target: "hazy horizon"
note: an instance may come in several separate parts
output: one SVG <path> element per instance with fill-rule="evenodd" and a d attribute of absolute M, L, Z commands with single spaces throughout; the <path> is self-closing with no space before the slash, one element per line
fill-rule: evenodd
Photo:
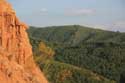
<path fill-rule="evenodd" d="M 46 0 L 36 0 L 38 1 L 32 0 L 9 0 L 9 1 L 13 6 L 16 12 L 18 17 L 24 22 L 31 26 L 37 26 L 41 27 L 50 26 L 71 25 L 80 25 L 85 26 L 94 27 L 106 30 L 110 30 L 117 31 L 125 32 L 125 1 L 123 0 L 52 0 L 54 1 Z"/>

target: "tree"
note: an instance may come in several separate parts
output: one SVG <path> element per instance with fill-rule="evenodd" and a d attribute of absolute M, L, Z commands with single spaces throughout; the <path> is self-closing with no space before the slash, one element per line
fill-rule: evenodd
<path fill-rule="evenodd" d="M 55 53 L 55 51 L 51 48 L 47 46 L 44 42 L 40 42 L 39 47 L 39 51 L 43 54 L 47 55 L 48 57 L 52 57 Z"/>
<path fill-rule="evenodd" d="M 125 71 L 121 74 L 120 79 L 120 83 L 125 83 Z"/>

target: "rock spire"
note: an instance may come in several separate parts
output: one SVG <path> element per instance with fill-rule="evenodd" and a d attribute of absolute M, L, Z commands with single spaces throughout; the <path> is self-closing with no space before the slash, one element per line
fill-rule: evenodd
<path fill-rule="evenodd" d="M 0 0 L 0 82 L 3 83 L 48 83 L 46 79 L 43 74 L 35 64 L 33 60 L 32 52 L 32 48 L 29 42 L 28 36 L 27 35 L 26 30 L 28 26 L 21 22 L 19 20 L 16 16 L 15 12 L 12 8 L 10 4 L 5 0 Z"/>

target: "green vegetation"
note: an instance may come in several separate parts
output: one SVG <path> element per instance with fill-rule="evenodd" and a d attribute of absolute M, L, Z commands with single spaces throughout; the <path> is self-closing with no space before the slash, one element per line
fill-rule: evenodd
<path fill-rule="evenodd" d="M 125 81 L 125 71 L 123 72 L 122 73 L 120 77 L 120 83 L 124 83 Z"/>
<path fill-rule="evenodd" d="M 31 42 L 33 49 L 36 61 L 40 66 L 50 81 L 50 82 L 55 83 L 112 83 L 114 82 L 110 80 L 114 80 L 118 82 L 120 81 L 121 74 L 122 76 L 122 80 L 123 78 L 122 72 L 124 72 L 125 66 L 125 33 L 115 32 L 89 28 L 90 27 L 85 27 L 77 25 L 72 25 L 74 26 L 56 26 L 43 28 L 39 28 L 31 27 L 28 31 Z M 40 49 L 40 43 L 43 42 L 47 45 L 42 45 L 42 49 L 47 49 L 42 51 L 44 52 L 40 52 L 39 47 Z M 46 50 L 50 50 L 48 52 L 48 54 Z M 51 55 L 53 57 L 47 57 Z M 66 75 L 62 76 L 64 75 L 66 71 Z"/>
<path fill-rule="evenodd" d="M 62 62 L 63 62 L 77 66 L 82 68 L 86 68 L 91 70 L 108 78 L 119 81 L 120 74 L 124 71 L 125 67 L 125 47 L 123 47 L 123 46 L 110 43 L 82 43 L 82 44 L 76 47 L 65 47 L 58 50 L 57 51 L 57 55 L 55 56 L 55 60 Z"/>
<path fill-rule="evenodd" d="M 53 61 L 47 60 L 49 61 L 46 61 L 45 65 L 42 67 L 44 72 L 49 80 L 51 81 L 49 82 L 56 83 L 116 83 L 116 82 L 109 80 L 105 78 L 90 71 L 83 68 L 81 68 L 71 65 L 63 63 L 57 62 L 58 61 Z"/>

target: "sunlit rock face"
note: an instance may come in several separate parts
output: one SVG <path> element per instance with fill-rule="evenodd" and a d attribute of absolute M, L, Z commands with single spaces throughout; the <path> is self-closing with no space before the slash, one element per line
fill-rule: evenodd
<path fill-rule="evenodd" d="M 35 64 L 33 60 L 32 52 L 32 48 L 29 42 L 29 40 L 26 31 L 27 27 L 24 23 L 20 22 L 18 18 L 16 16 L 15 12 L 12 8 L 10 4 L 5 0 L 0 0 L 0 82 L 3 83 L 48 83 L 44 76 L 39 69 Z"/>
<path fill-rule="evenodd" d="M 26 25 L 20 22 L 17 18 L 13 9 L 12 9 L 10 4 L 6 3 L 6 1 L 4 1 L 2 2 L 1 0 L 0 5 L 0 46 L 10 53 L 11 53 L 15 56 L 12 58 L 15 58 L 19 64 L 25 64 L 26 59 L 30 56 L 32 56 L 32 52 L 31 47 L 29 43 L 28 37 L 26 32 L 25 31 L 27 27 Z"/>

